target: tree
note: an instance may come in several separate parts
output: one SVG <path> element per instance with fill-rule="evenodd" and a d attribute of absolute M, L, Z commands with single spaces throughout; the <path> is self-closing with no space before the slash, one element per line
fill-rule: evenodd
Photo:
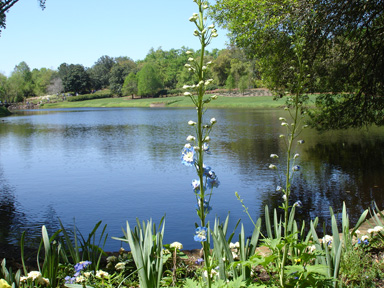
<path fill-rule="evenodd" d="M 132 95 L 132 99 L 138 92 L 138 82 L 136 74 L 133 72 L 132 72 L 125 78 L 124 83 L 122 90 L 123 95 Z"/>
<path fill-rule="evenodd" d="M 110 84 L 110 88 L 113 93 L 119 96 L 123 95 L 122 94 L 122 89 L 124 82 L 126 76 L 131 72 L 135 71 L 135 70 L 137 66 L 135 62 L 131 59 L 127 57 L 117 57 L 119 58 L 115 58 L 116 62 L 116 63 L 112 68 L 110 72 L 110 76 L 109 80 Z"/>
<path fill-rule="evenodd" d="M 138 95 L 142 96 L 146 96 L 146 97 L 155 95 L 157 91 L 163 87 L 163 85 L 159 77 L 159 74 L 154 64 L 152 63 L 148 63 L 143 66 L 143 67 L 138 73 Z"/>
<path fill-rule="evenodd" d="M 64 90 L 66 92 L 70 91 L 76 93 L 80 93 L 80 94 L 89 92 L 91 88 L 91 83 L 90 78 L 86 70 L 83 65 L 78 64 L 74 65 L 75 64 L 68 65 L 64 63 L 59 66 L 59 74 L 63 84 Z"/>
<path fill-rule="evenodd" d="M 92 84 L 93 89 L 98 90 L 103 88 L 107 88 L 109 85 L 110 72 L 112 68 L 116 63 L 116 62 L 112 57 L 106 56 L 101 56 L 96 62 L 89 70 L 89 74 L 91 78 Z"/>
<path fill-rule="evenodd" d="M 227 79 L 226 82 L 226 88 L 230 91 L 231 91 L 236 87 L 236 83 L 234 77 L 233 78 L 232 74 L 230 74 Z"/>
<path fill-rule="evenodd" d="M 282 95 L 288 90 L 294 78 L 294 73 L 291 67 L 295 56 L 293 43 L 299 38 L 303 39 L 305 44 L 303 58 L 307 65 L 307 71 L 310 77 L 307 87 L 309 92 L 346 92 L 348 96 L 338 96 L 329 94 L 318 99 L 318 110 L 313 114 L 314 122 L 322 121 L 322 128 L 335 128 L 358 127 L 372 123 L 384 125 L 384 98 L 379 96 L 384 95 L 384 40 L 382 33 L 384 22 L 384 0 L 364 1 L 332 0 L 304 0 L 294 1 L 282 0 L 273 2 L 264 0 L 255 1 L 251 0 L 218 0 L 213 7 L 212 14 L 219 24 L 230 31 L 232 42 L 243 49 L 249 58 L 257 59 L 265 84 Z M 358 114 L 355 107 L 359 107 Z"/>
<path fill-rule="evenodd" d="M 6 12 L 8 12 L 12 6 L 16 4 L 19 0 L 0 0 L 0 36 L 1 34 L 1 30 L 6 28 Z M 38 0 L 40 6 L 44 11 L 45 7 L 45 4 L 46 0 Z"/>
<path fill-rule="evenodd" d="M 47 89 L 50 84 L 52 79 L 57 75 L 57 72 L 50 69 L 44 68 L 39 69 L 41 70 L 35 69 L 33 69 L 31 73 L 32 82 L 33 86 L 33 94 L 36 95 L 44 95 L 47 93 Z"/>
<path fill-rule="evenodd" d="M 10 102 L 19 102 L 23 101 L 26 97 L 34 95 L 33 92 L 32 74 L 28 65 L 23 61 L 16 65 L 11 75 L 7 80 L 8 84 L 8 92 L 7 92 Z"/>

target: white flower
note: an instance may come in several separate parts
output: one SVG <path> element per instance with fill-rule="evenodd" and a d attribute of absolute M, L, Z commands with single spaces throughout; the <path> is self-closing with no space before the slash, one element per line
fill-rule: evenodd
<path fill-rule="evenodd" d="M 195 137 L 191 135 L 189 135 L 186 140 L 189 141 L 195 141 Z"/>
<path fill-rule="evenodd" d="M 330 245 L 332 243 L 333 239 L 333 237 L 329 235 L 325 235 L 322 239 L 323 243 L 327 243 L 325 244 Z"/>
<path fill-rule="evenodd" d="M 170 248 L 175 248 L 180 250 L 184 247 L 183 246 L 180 242 L 174 242 L 170 244 Z"/>
<path fill-rule="evenodd" d="M 193 95 L 189 92 L 184 92 L 184 96 L 191 96 Z"/>
<path fill-rule="evenodd" d="M 239 255 L 232 251 L 232 254 L 233 260 L 237 261 L 241 259 L 240 258 Z"/>
<path fill-rule="evenodd" d="M 115 265 L 115 269 L 118 271 L 121 271 L 125 269 L 125 263 L 124 262 L 120 262 Z"/>
<path fill-rule="evenodd" d="M 39 271 L 32 271 L 30 272 L 29 272 L 27 276 L 29 278 L 27 279 L 32 279 L 34 281 L 39 278 L 43 276 L 42 275 Z"/>
<path fill-rule="evenodd" d="M 284 122 L 283 123 L 282 121 L 281 126 L 288 126 L 288 123 Z"/>
<path fill-rule="evenodd" d="M 193 54 L 193 52 L 189 50 L 187 51 L 186 52 L 187 55 Z"/>
<path fill-rule="evenodd" d="M 218 121 L 214 118 L 211 118 L 210 123 L 212 124 L 214 124 Z"/>
<path fill-rule="evenodd" d="M 191 65 L 187 63 L 184 65 L 186 68 L 191 68 Z"/>
<path fill-rule="evenodd" d="M 86 278 L 84 276 L 80 275 L 81 276 L 76 277 L 76 283 L 82 283 L 86 282 Z"/>
<path fill-rule="evenodd" d="M 189 122 L 188 120 L 188 125 L 193 126 L 197 125 L 196 124 L 196 122 L 192 121 L 191 119 Z"/>
<path fill-rule="evenodd" d="M 190 57 L 189 59 L 188 57 L 188 61 L 192 62 L 193 60 L 194 62 L 194 58 Z"/>
<path fill-rule="evenodd" d="M 216 25 L 212 24 L 208 26 L 208 29 L 212 29 L 216 27 L 214 26 Z"/>
<path fill-rule="evenodd" d="M 282 198 L 284 202 L 285 200 L 286 202 L 287 197 L 286 194 L 283 194 Z"/>
<path fill-rule="evenodd" d="M 269 170 L 270 169 L 276 170 L 277 168 L 277 166 L 276 165 L 270 164 L 269 166 Z"/>
<path fill-rule="evenodd" d="M 116 262 L 117 260 L 118 259 L 114 256 L 111 256 L 107 257 L 106 261 L 107 259 L 107 262 Z"/>
<path fill-rule="evenodd" d="M 362 233 L 358 230 L 356 230 L 355 232 L 356 234 L 360 234 Z"/>
<path fill-rule="evenodd" d="M 297 153 L 296 153 L 293 158 L 295 159 L 299 157 L 300 155 Z"/>
<path fill-rule="evenodd" d="M 204 142 L 209 142 L 210 141 L 210 137 L 208 136 L 207 135 L 204 139 Z"/>
<path fill-rule="evenodd" d="M 240 246 L 239 242 L 233 243 L 232 242 L 229 244 L 229 248 L 232 249 L 236 249 L 240 247 Z"/>
<path fill-rule="evenodd" d="M 186 149 L 190 149 L 191 148 L 191 144 L 189 143 L 185 144 L 184 146 Z"/>
<path fill-rule="evenodd" d="M 280 117 L 279 120 L 281 121 L 285 121 L 287 120 L 283 117 Z"/>
<path fill-rule="evenodd" d="M 202 69 L 204 72 L 207 68 L 207 66 L 203 66 Z"/>
<path fill-rule="evenodd" d="M 92 274 L 92 272 L 84 272 L 84 276 L 87 278 L 89 278 Z"/>
<path fill-rule="evenodd" d="M 271 153 L 270 158 L 278 158 L 280 157 L 276 154 L 272 154 Z"/>
<path fill-rule="evenodd" d="M 378 232 L 384 229 L 383 228 L 382 226 L 376 226 L 372 229 L 376 232 Z"/>
<path fill-rule="evenodd" d="M 369 236 L 368 235 L 364 235 L 362 236 L 361 237 L 361 241 L 364 241 L 369 239 Z"/>
<path fill-rule="evenodd" d="M 27 282 L 28 278 L 29 277 L 23 276 L 21 276 L 20 279 L 20 283 L 24 283 Z"/>
<path fill-rule="evenodd" d="M 99 278 L 104 279 L 109 277 L 109 273 L 102 270 L 98 270 L 96 273 L 96 277 Z"/>
<path fill-rule="evenodd" d="M 308 247 L 309 251 L 309 253 L 313 253 L 316 249 L 316 246 L 314 245 L 312 245 Z"/>

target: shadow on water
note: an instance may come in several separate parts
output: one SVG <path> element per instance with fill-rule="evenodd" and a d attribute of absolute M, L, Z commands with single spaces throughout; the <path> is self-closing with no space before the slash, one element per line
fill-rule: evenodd
<path fill-rule="evenodd" d="M 296 210 L 297 219 L 299 223 L 304 220 L 308 226 L 310 220 L 319 217 L 319 232 L 331 233 L 331 225 L 329 207 L 332 207 L 339 224 L 341 223 L 341 213 L 344 201 L 349 215 L 351 228 L 355 224 L 364 210 L 372 206 L 373 200 L 381 210 L 384 206 L 384 195 L 383 191 L 384 183 L 383 171 L 384 163 L 384 139 L 373 137 L 368 138 L 362 137 L 357 140 L 347 141 L 324 141 L 311 146 L 303 151 L 302 172 L 295 179 L 292 187 L 291 204 L 299 200 L 303 203 L 303 207 Z M 282 204 L 281 193 L 273 192 L 265 195 L 263 208 L 266 204 L 271 208 L 276 208 Z M 322 231 L 324 226 L 326 231 Z"/>
<path fill-rule="evenodd" d="M 37 248 L 41 240 L 41 229 L 42 225 L 45 225 L 50 236 L 59 229 L 60 225 L 55 211 L 49 204 L 46 208 L 42 202 L 42 215 L 43 221 L 30 221 L 26 215 L 22 210 L 18 201 L 15 195 L 16 188 L 10 185 L 9 185 L 4 177 L 3 168 L 0 165 L 0 244 L 8 245 L 6 249 L 10 249 L 10 247 L 20 247 L 20 240 L 23 232 L 25 232 L 25 246 L 32 248 Z"/>

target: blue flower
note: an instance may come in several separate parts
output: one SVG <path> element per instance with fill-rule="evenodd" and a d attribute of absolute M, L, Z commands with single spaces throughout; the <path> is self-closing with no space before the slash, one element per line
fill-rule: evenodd
<path fill-rule="evenodd" d="M 358 238 L 358 244 L 363 244 L 368 245 L 369 243 L 368 239 L 360 240 L 362 239 Z"/>
<path fill-rule="evenodd" d="M 67 276 L 63 279 L 65 279 L 65 283 L 67 284 L 71 284 L 75 283 L 76 279 L 76 277 L 73 277 Z"/>
<path fill-rule="evenodd" d="M 212 189 L 213 187 L 218 188 L 220 181 L 219 182 L 218 178 L 213 170 L 212 170 L 208 172 L 207 179 L 207 185 L 208 189 Z"/>
<path fill-rule="evenodd" d="M 198 242 L 203 242 L 207 240 L 207 228 L 205 227 L 197 227 L 195 231 L 196 235 L 194 236 L 194 240 Z"/>
<path fill-rule="evenodd" d="M 87 261 L 82 261 L 80 262 L 76 264 L 75 264 L 74 268 L 78 275 L 74 275 L 77 276 L 78 276 L 80 271 L 81 271 L 90 265 L 93 262 Z"/>
<path fill-rule="evenodd" d="M 210 149 L 209 144 L 205 142 L 204 144 L 203 142 L 203 147 L 202 147 L 204 152 L 205 152 L 210 155 L 212 153 L 208 150 Z"/>
<path fill-rule="evenodd" d="M 189 144 L 186 144 L 183 149 L 182 152 L 182 157 L 181 155 L 182 163 L 186 166 L 193 166 L 196 160 L 194 147 Z"/>
<path fill-rule="evenodd" d="M 295 165 L 293 168 L 293 171 L 298 171 L 302 168 L 298 165 Z"/>
<path fill-rule="evenodd" d="M 204 259 L 202 258 L 198 258 L 195 262 L 195 264 L 199 265 L 203 264 L 201 263 L 204 262 Z"/>
<path fill-rule="evenodd" d="M 205 166 L 207 165 L 203 164 L 203 175 L 205 176 L 209 176 L 210 170 L 211 172 L 211 167 L 209 166 Z"/>
<path fill-rule="evenodd" d="M 300 208 L 301 206 L 302 208 L 302 202 L 300 201 L 296 201 L 293 205 L 293 207 L 297 207 L 296 206 Z"/>

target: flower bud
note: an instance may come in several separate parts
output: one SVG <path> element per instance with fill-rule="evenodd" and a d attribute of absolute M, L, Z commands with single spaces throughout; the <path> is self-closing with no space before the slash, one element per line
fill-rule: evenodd
<path fill-rule="evenodd" d="M 214 118 L 211 118 L 210 123 L 212 124 L 214 124 L 218 121 Z"/>
<path fill-rule="evenodd" d="M 281 126 L 288 126 L 288 123 L 284 122 L 283 123 L 282 121 Z"/>
<path fill-rule="evenodd" d="M 191 96 L 193 95 L 189 92 L 184 92 L 184 96 Z"/>
<path fill-rule="evenodd" d="M 204 142 L 209 142 L 210 141 L 210 137 L 208 136 L 207 135 L 204 139 Z"/>
<path fill-rule="evenodd" d="M 187 55 L 193 54 L 193 52 L 189 50 L 187 51 L 186 52 Z"/>
<path fill-rule="evenodd" d="M 276 154 L 272 154 L 271 153 L 270 158 L 273 158 L 276 159 L 280 157 Z"/>
<path fill-rule="evenodd" d="M 218 96 L 217 95 L 213 95 L 212 94 L 211 99 L 214 100 L 218 99 Z"/>
<path fill-rule="evenodd" d="M 196 122 L 192 121 L 191 119 L 189 122 L 188 120 L 188 125 L 193 126 L 197 125 L 196 124 Z"/>
<path fill-rule="evenodd" d="M 186 140 L 189 141 L 195 141 L 195 137 L 191 135 L 189 135 Z"/>
<path fill-rule="evenodd" d="M 269 170 L 270 169 L 276 170 L 277 168 L 277 166 L 276 165 L 270 164 L 269 166 Z"/>

